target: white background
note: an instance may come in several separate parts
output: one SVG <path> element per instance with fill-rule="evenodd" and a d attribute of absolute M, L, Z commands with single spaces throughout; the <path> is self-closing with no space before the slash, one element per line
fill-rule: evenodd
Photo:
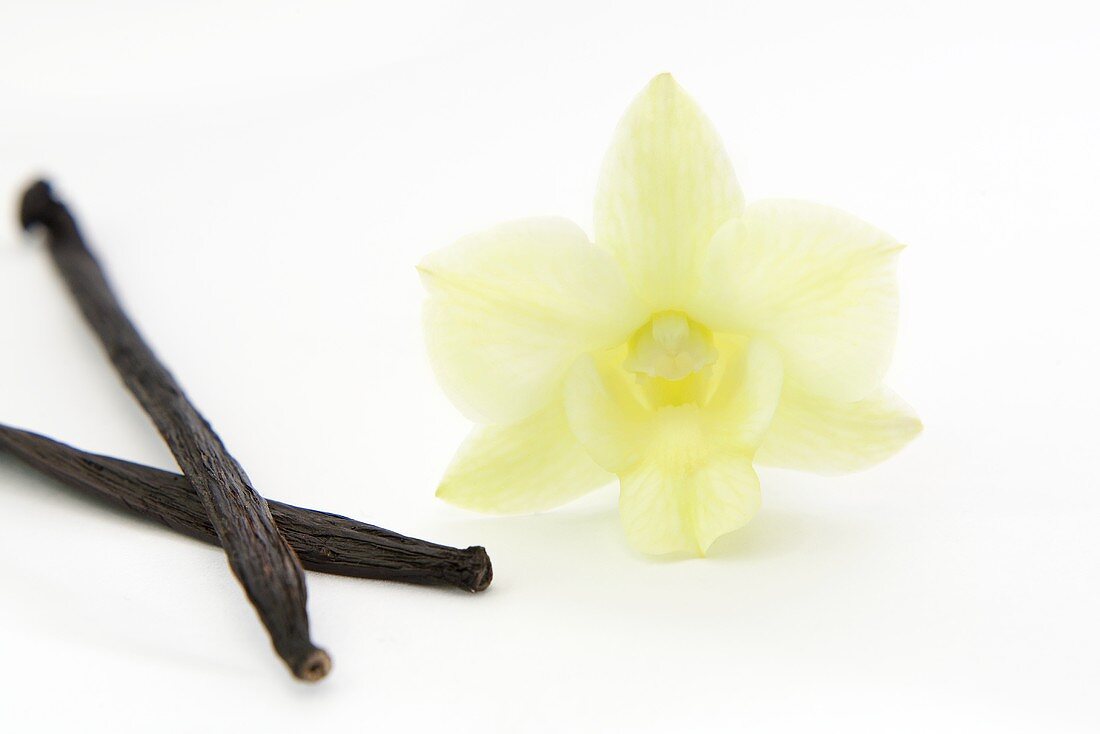
<path fill-rule="evenodd" d="M 280 664 L 218 551 L 87 502 L 0 456 L 0 727 L 6 731 L 259 731 L 257 719 L 280 731 L 1088 732 L 1100 725 L 1100 488 L 1097 475 L 1100 110 L 1096 98 L 1100 28 L 1090 2 L 753 2 L 569 3 L 5 2 L 0 5 L 0 198 L 8 215 L 29 176 L 47 172 L 70 199 L 137 321 L 265 494 L 456 545 L 485 544 L 498 578 L 484 595 L 309 574 L 314 637 L 334 654 L 335 672 L 317 687 L 295 683 Z M 518 216 L 561 213 L 588 227 L 598 165 L 620 113 L 653 74 L 668 70 L 695 96 L 724 136 L 748 199 L 789 195 L 834 204 L 879 225 L 910 245 L 901 262 L 903 322 L 890 383 L 922 413 L 926 433 L 888 464 L 841 479 L 763 470 L 765 508 L 748 528 L 720 542 L 707 560 L 655 562 L 626 550 L 611 487 L 551 514 L 489 519 L 443 506 L 432 490 L 468 426 L 435 386 L 420 341 L 418 259 L 463 234 Z M 0 228 L 0 419 L 90 449 L 171 468 L 172 458 L 115 377 L 52 270 L 43 247 L 6 216 Z"/>

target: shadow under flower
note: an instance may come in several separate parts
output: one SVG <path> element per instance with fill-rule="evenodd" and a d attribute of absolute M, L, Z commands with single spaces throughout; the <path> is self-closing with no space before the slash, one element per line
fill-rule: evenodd
<path fill-rule="evenodd" d="M 529 515 L 501 516 L 480 516 L 451 520 L 444 523 L 451 529 L 462 528 L 461 534 L 476 538 L 493 553 L 494 562 L 505 560 L 509 554 L 518 554 L 530 558 L 537 555 L 552 556 L 556 562 L 571 564 L 575 558 L 590 565 L 594 557 L 628 558 L 658 564 L 678 563 L 700 558 L 696 554 L 685 553 L 651 556 L 636 552 L 629 547 L 619 522 L 617 508 L 613 505 L 602 507 L 566 508 Z M 872 534 L 872 528 L 841 516 L 765 507 L 747 526 L 719 538 L 708 550 L 705 559 L 726 563 L 780 558 L 784 556 L 836 550 L 840 547 L 864 542 Z"/>
<path fill-rule="evenodd" d="M 784 509 L 764 509 L 747 526 L 717 539 L 708 551 L 707 558 L 725 561 L 772 558 L 809 551 L 824 551 L 859 542 L 870 535 L 870 528 L 862 526 L 854 520 L 845 520 L 835 515 L 828 516 Z"/>

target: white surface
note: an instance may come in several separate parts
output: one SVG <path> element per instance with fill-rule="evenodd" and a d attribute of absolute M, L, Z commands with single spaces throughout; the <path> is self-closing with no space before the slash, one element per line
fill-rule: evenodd
<path fill-rule="evenodd" d="M 1085 732 L 1100 726 L 1100 643 L 1097 337 L 1098 25 L 1092 3 L 953 2 L 424 4 L 420 3 L 116 3 L 5 2 L 0 10 L 0 202 L 10 212 L 22 183 L 46 171 L 71 200 L 138 323 L 268 496 L 344 513 L 442 542 L 488 546 L 498 579 L 484 596 L 309 574 L 314 637 L 334 654 L 334 674 L 316 688 L 291 681 L 216 550 L 83 502 L 6 458 L 0 458 L 0 729 L 7 731 L 225 731 L 259 718 L 284 731 L 400 731 Z M 833 479 L 765 470 L 763 512 L 706 560 L 654 563 L 625 549 L 609 488 L 561 511 L 525 518 L 483 518 L 435 501 L 432 487 L 468 427 L 433 384 L 417 326 L 421 291 L 413 266 L 423 254 L 468 232 L 518 215 L 561 214 L 588 225 L 597 168 L 618 116 L 653 73 L 671 69 L 722 130 L 748 198 L 782 195 L 815 199 L 852 211 L 910 243 L 902 264 L 903 323 L 891 384 L 920 410 L 927 430 L 903 455 L 865 474 Z M 90 449 L 170 467 L 172 459 L 110 370 L 35 240 L 21 236 L 9 216 L 0 233 L 0 419 Z"/>

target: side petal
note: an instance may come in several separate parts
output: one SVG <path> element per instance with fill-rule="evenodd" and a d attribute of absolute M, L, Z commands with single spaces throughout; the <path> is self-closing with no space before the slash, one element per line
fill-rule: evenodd
<path fill-rule="evenodd" d="M 901 449 L 922 430 L 922 425 L 912 408 L 887 387 L 881 387 L 863 400 L 845 403 L 819 397 L 788 387 L 784 392 L 766 437 L 757 454 L 757 462 L 763 465 L 795 469 L 823 474 L 839 474 L 861 470 L 883 461 Z"/>
<path fill-rule="evenodd" d="M 700 109 L 668 73 L 655 77 L 629 108 L 620 123 L 603 166 L 595 204 L 595 232 L 597 244 L 616 254 L 636 292 L 649 302 L 653 310 L 681 308 L 698 281 L 698 271 L 711 238 L 721 224 L 740 213 L 744 201 L 721 140 Z"/>
<path fill-rule="evenodd" d="M 761 339 L 749 339 L 727 336 L 719 338 L 720 361 L 715 365 L 716 385 L 702 412 L 704 427 L 716 451 L 752 456 L 760 445 L 769 429 L 783 389 L 784 373 L 781 355 L 771 344 Z"/>
<path fill-rule="evenodd" d="M 649 448 L 655 416 L 645 405 L 633 376 L 620 368 L 626 356 L 626 347 L 620 348 L 582 357 L 576 361 L 567 379 L 564 392 L 566 416 L 571 430 L 593 459 L 608 472 L 621 473 L 642 462 Z"/>
<path fill-rule="evenodd" d="M 424 311 L 424 325 L 429 356 L 440 383 L 454 403 L 472 420 L 490 423 L 510 423 L 525 418 L 560 395 L 560 383 L 575 358 L 585 352 L 621 343 L 649 316 L 645 308 L 632 294 L 618 265 L 607 253 L 593 246 L 579 227 L 566 220 L 549 218 L 512 222 L 466 238 L 426 258 L 418 268 L 430 296 Z"/>
<path fill-rule="evenodd" d="M 569 430 L 560 400 L 515 425 L 477 427 L 460 448 L 437 489 L 437 496 L 460 507 L 487 513 L 520 513 L 540 511 L 562 505 L 612 481 L 614 477 L 594 463 Z"/>
<path fill-rule="evenodd" d="M 852 216 L 831 208 L 800 201 L 767 201 L 750 205 L 741 219 L 724 224 L 711 243 L 702 287 L 691 309 L 692 316 L 716 331 L 767 336 L 781 351 L 788 378 L 808 392 L 842 401 L 854 401 L 866 396 L 879 385 L 891 359 L 896 332 L 898 305 L 896 261 L 901 248 L 890 236 Z"/>

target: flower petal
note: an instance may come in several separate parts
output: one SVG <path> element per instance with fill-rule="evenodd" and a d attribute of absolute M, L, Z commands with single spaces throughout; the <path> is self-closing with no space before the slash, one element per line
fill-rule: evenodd
<path fill-rule="evenodd" d="M 418 268 L 430 296 L 423 315 L 429 356 L 441 385 L 455 404 L 474 421 L 508 424 L 529 416 L 559 395 L 561 381 L 578 354 L 622 343 L 649 316 L 645 308 L 631 293 L 619 267 L 607 253 L 591 245 L 581 229 L 567 220 L 550 218 L 516 221 L 464 239 L 427 257 Z"/>
<path fill-rule="evenodd" d="M 559 506 L 612 481 L 614 477 L 594 463 L 569 430 L 560 399 L 525 420 L 509 425 L 480 426 L 474 429 L 448 468 L 436 494 L 440 498 L 464 508 L 491 513 L 515 513 L 534 512 Z"/>
<path fill-rule="evenodd" d="M 577 359 L 567 379 L 564 394 L 567 419 L 571 430 L 595 461 L 608 472 L 619 473 L 641 462 L 648 447 L 654 415 L 645 405 L 633 376 L 620 367 L 627 354 L 626 346 Z"/>
<path fill-rule="evenodd" d="M 636 376 L 622 369 L 626 347 L 579 359 L 566 382 L 566 412 L 571 429 L 598 464 L 620 476 L 620 514 L 632 547 L 651 554 L 687 551 L 703 554 L 716 537 L 747 523 L 759 507 L 759 485 L 752 467 L 752 456 L 764 436 L 780 396 L 783 380 L 782 364 L 778 353 L 765 341 L 733 338 L 718 340 L 719 359 L 712 369 L 716 385 L 702 406 L 693 402 L 652 408 Z"/>
<path fill-rule="evenodd" d="M 703 411 L 704 425 L 712 443 L 722 451 L 744 453 L 751 456 L 764 439 L 781 396 L 784 380 L 782 357 L 773 346 L 764 340 L 724 336 L 717 339 L 721 358 L 715 366 L 716 386 Z"/>
<path fill-rule="evenodd" d="M 690 314 L 715 331 L 767 336 L 781 349 L 788 378 L 810 393 L 846 402 L 864 398 L 880 384 L 892 354 L 897 322 L 896 257 L 901 248 L 890 236 L 852 216 L 831 208 L 800 201 L 767 201 L 750 205 L 741 219 L 723 225 L 711 243 L 702 286 Z"/>
<path fill-rule="evenodd" d="M 689 494 L 684 477 L 663 472 L 655 462 L 643 462 L 622 475 L 620 483 L 619 514 L 629 544 L 635 551 L 654 555 L 695 550 L 687 507 Z"/>
<path fill-rule="evenodd" d="M 695 286 L 708 242 L 721 224 L 740 213 L 744 200 L 719 136 L 698 107 L 668 73 L 655 77 L 623 116 L 603 165 L 595 206 L 596 243 L 614 253 L 638 294 L 647 300 L 655 311 L 681 308 Z"/>
<path fill-rule="evenodd" d="M 694 403 L 660 407 L 650 405 L 637 377 L 622 368 L 628 348 L 624 347 L 578 358 L 565 384 L 565 407 L 570 429 L 599 465 L 611 472 L 621 475 L 655 455 L 668 454 L 675 456 L 697 455 L 695 459 L 672 459 L 697 464 L 712 454 L 735 453 L 752 456 L 764 437 L 779 400 L 783 384 L 782 362 L 777 351 L 764 340 L 729 337 L 718 340 L 719 361 L 713 367 L 712 379 L 715 384 L 701 407 Z"/>
<path fill-rule="evenodd" d="M 693 552 L 703 556 L 715 539 L 746 524 L 761 506 L 759 482 L 750 457 L 738 455 L 714 457 L 690 473 L 671 471 L 656 462 L 648 461 L 623 476 L 621 481 L 620 516 L 630 545 L 638 551 L 651 554 Z"/>
<path fill-rule="evenodd" d="M 881 462 L 901 449 L 921 431 L 922 425 L 912 408 L 888 388 L 882 387 L 863 400 L 847 403 L 814 396 L 789 386 L 784 391 L 770 428 L 757 454 L 758 464 L 796 469 L 824 474 L 837 474 L 861 470 Z"/>
<path fill-rule="evenodd" d="M 734 455 L 719 458 L 703 467 L 695 476 L 693 481 L 695 500 L 693 520 L 695 541 L 700 555 L 704 555 L 716 539 L 745 525 L 754 517 L 761 505 L 760 485 L 750 457 Z"/>

